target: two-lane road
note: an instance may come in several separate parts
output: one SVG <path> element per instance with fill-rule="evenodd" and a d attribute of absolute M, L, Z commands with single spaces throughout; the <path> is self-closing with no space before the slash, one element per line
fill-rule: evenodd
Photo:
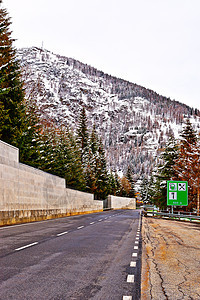
<path fill-rule="evenodd" d="M 59 300 L 63 299 L 72 300 L 93 299 L 97 300 L 140 299 L 140 269 L 141 265 L 140 212 L 132 210 L 118 210 L 92 214 L 75 216 L 64 218 L 0 228 L 0 299 L 4 300 L 9 299 L 42 299 L 52 299 Z"/>

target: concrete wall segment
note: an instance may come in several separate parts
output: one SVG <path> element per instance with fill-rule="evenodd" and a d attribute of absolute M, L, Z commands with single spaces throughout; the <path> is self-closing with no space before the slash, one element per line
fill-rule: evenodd
<path fill-rule="evenodd" d="M 108 198 L 108 207 L 112 209 L 136 209 L 136 199 L 134 198 L 119 197 L 117 196 L 109 195 Z"/>
<path fill-rule="evenodd" d="M 1 141 L 0 142 L 0 225 L 5 225 L 17 223 L 48 219 L 83 213 L 101 211 L 103 210 L 103 201 L 94 201 L 94 196 L 91 194 L 69 189 L 66 190 L 65 179 L 50 174 L 26 165 L 19 163 L 19 153 L 18 149 Z"/>
<path fill-rule="evenodd" d="M 10 162 L 14 162 L 18 163 L 19 161 L 19 149 L 2 141 L 0 141 L 0 159 L 2 159 L 8 163 Z"/>

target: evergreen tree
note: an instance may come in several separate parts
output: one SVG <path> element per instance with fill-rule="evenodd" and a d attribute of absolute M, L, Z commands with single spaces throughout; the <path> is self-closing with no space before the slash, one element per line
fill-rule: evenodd
<path fill-rule="evenodd" d="M 96 181 L 97 183 L 96 172 L 96 156 L 92 151 L 90 148 L 89 150 L 87 163 L 84 174 L 85 175 L 86 185 L 86 191 L 95 194 L 97 189 Z"/>
<path fill-rule="evenodd" d="M 42 127 L 40 123 L 40 119 L 38 114 L 38 110 L 35 102 L 33 101 L 26 101 L 26 116 L 24 125 L 24 131 L 20 139 L 18 149 L 19 147 L 20 161 L 23 163 L 30 165 L 34 167 L 39 167 L 40 165 L 40 157 L 41 139 Z"/>
<path fill-rule="evenodd" d="M 114 175 L 115 179 L 116 191 L 116 196 L 119 196 L 120 195 L 121 187 L 121 182 L 118 175 L 116 171 L 115 172 L 115 177 Z"/>
<path fill-rule="evenodd" d="M 190 181 L 192 185 L 193 189 L 194 198 L 191 206 L 192 206 L 195 208 L 197 208 L 197 214 L 199 217 L 200 211 L 200 139 L 198 139 L 195 145 L 192 145 L 192 150 L 191 162 L 192 160 L 191 167 L 191 174 Z"/>
<path fill-rule="evenodd" d="M 90 138 L 90 148 L 93 154 L 95 155 L 97 153 L 99 144 L 99 140 L 97 135 L 95 123 L 93 126 L 92 132 Z"/>
<path fill-rule="evenodd" d="M 175 160 L 175 164 L 174 169 L 176 173 L 176 178 L 179 180 L 188 181 L 188 200 L 189 204 L 187 210 L 191 210 L 194 204 L 194 196 L 193 181 L 192 179 L 194 176 L 195 171 L 194 170 L 193 155 L 194 147 L 196 147 L 197 142 L 197 138 L 196 133 L 193 128 L 189 120 L 187 120 L 185 126 L 182 131 L 181 136 L 179 148 L 179 155 L 177 159 Z"/>
<path fill-rule="evenodd" d="M 96 182 L 96 192 L 95 194 L 97 199 L 105 199 L 108 194 L 109 190 L 109 178 L 108 174 L 106 161 L 104 148 L 101 140 L 99 141 L 98 154 L 96 158 L 96 168 L 95 172 Z"/>
<path fill-rule="evenodd" d="M 73 134 L 67 128 L 67 131 L 63 129 L 60 133 L 59 131 L 59 136 L 56 147 L 55 160 L 57 162 L 57 166 L 55 169 L 58 175 L 66 179 L 66 186 L 80 190 L 85 190 L 85 181 L 81 160 Z"/>
<path fill-rule="evenodd" d="M 144 177 L 143 176 L 142 181 L 140 185 L 140 189 L 139 190 L 141 199 L 144 203 L 148 203 L 149 202 L 149 198 L 148 187 L 149 186 L 148 183 L 148 179 Z"/>
<path fill-rule="evenodd" d="M 110 171 L 109 178 L 109 189 L 108 194 L 116 196 L 117 186 L 117 185 L 114 174 L 111 172 Z"/>
<path fill-rule="evenodd" d="M 2 8 L 2 0 L 0 3 L 0 55 L 1 58 L 0 63 L 0 106 L 1 110 L 0 117 L 0 138 L 4 141 L 15 146 L 19 147 L 19 142 L 24 130 L 25 111 L 24 102 L 24 94 L 19 65 L 18 61 L 16 59 L 16 52 L 13 46 L 13 40 L 11 37 L 11 32 L 9 28 L 11 24 L 11 21 L 6 9 Z"/>
<path fill-rule="evenodd" d="M 79 146 L 81 155 L 81 160 L 84 166 L 87 164 L 88 154 L 89 151 L 88 146 L 88 139 L 89 135 L 87 125 L 87 120 L 85 108 L 83 107 L 78 121 L 77 132 L 77 142 Z"/>
<path fill-rule="evenodd" d="M 155 180 L 154 182 L 152 181 L 154 185 L 154 194 L 150 197 L 155 204 L 161 208 L 166 208 L 167 206 L 167 181 L 170 180 L 174 179 L 176 175 L 174 170 L 175 162 L 178 156 L 178 148 L 176 140 L 172 137 L 171 137 L 167 143 L 164 151 L 160 156 L 160 163 L 157 167 L 156 171 L 154 175 Z"/>
<path fill-rule="evenodd" d="M 135 184 L 134 179 L 133 180 L 133 175 L 131 171 L 131 167 L 129 166 L 128 165 L 127 174 L 126 172 L 126 177 L 130 184 L 130 188 L 131 187 L 129 192 L 129 196 L 130 198 L 134 198 L 135 196 L 135 186 L 134 188 Z"/>
<path fill-rule="evenodd" d="M 89 148 L 88 157 L 86 166 L 85 170 L 86 186 L 86 191 L 90 192 L 95 194 L 97 189 L 96 182 L 97 182 L 96 173 L 96 164 L 98 155 L 98 151 L 99 143 L 96 131 L 95 124 L 93 126 L 92 132 L 89 139 L 89 145 L 88 143 Z"/>
<path fill-rule="evenodd" d="M 181 139 L 181 144 L 186 147 L 188 147 L 192 144 L 196 144 L 197 140 L 197 138 L 195 130 L 193 128 L 191 123 L 189 119 L 187 119 L 184 127 L 180 135 Z"/>

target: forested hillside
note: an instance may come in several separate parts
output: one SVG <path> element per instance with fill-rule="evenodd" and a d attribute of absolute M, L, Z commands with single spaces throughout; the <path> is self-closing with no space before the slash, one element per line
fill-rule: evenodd
<path fill-rule="evenodd" d="M 156 158 L 170 136 L 177 137 L 182 128 L 182 124 L 188 116 L 195 127 L 199 127 L 199 111 L 188 106 L 160 95 L 153 91 L 138 85 L 112 76 L 104 73 L 88 65 L 82 63 L 74 59 L 54 54 L 49 51 L 33 47 L 18 50 L 18 54 L 23 71 L 23 78 L 25 82 L 26 92 L 26 96 L 29 101 L 35 101 L 42 119 L 60 126 L 62 125 L 74 128 L 83 106 L 85 108 L 88 121 L 89 129 L 95 123 L 97 131 L 101 137 L 106 150 L 106 155 L 109 168 L 115 171 L 126 173 L 129 165 L 133 172 L 136 180 L 142 175 L 149 176 L 155 163 Z"/>

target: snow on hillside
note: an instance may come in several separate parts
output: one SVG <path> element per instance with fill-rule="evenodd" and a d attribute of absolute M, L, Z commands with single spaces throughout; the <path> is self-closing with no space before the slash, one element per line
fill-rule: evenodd
<path fill-rule="evenodd" d="M 152 169 L 159 152 L 164 146 L 169 136 L 173 135 L 177 138 L 182 128 L 182 124 L 185 118 L 189 117 L 195 128 L 199 129 L 199 112 L 192 109 L 185 105 L 161 96 L 154 92 L 138 85 L 116 78 L 97 70 L 92 67 L 73 59 L 54 54 L 49 51 L 32 47 L 34 48 L 24 48 L 18 50 L 18 56 L 20 60 L 23 71 L 23 78 L 25 82 L 26 92 L 27 99 L 36 99 L 38 106 L 43 118 L 58 125 L 63 124 L 75 127 L 82 107 L 86 107 L 89 127 L 95 122 L 98 131 L 101 135 L 104 142 L 107 154 L 107 158 L 110 168 L 125 172 L 128 166 L 132 166 L 136 179 L 142 174 L 149 174 Z"/>

